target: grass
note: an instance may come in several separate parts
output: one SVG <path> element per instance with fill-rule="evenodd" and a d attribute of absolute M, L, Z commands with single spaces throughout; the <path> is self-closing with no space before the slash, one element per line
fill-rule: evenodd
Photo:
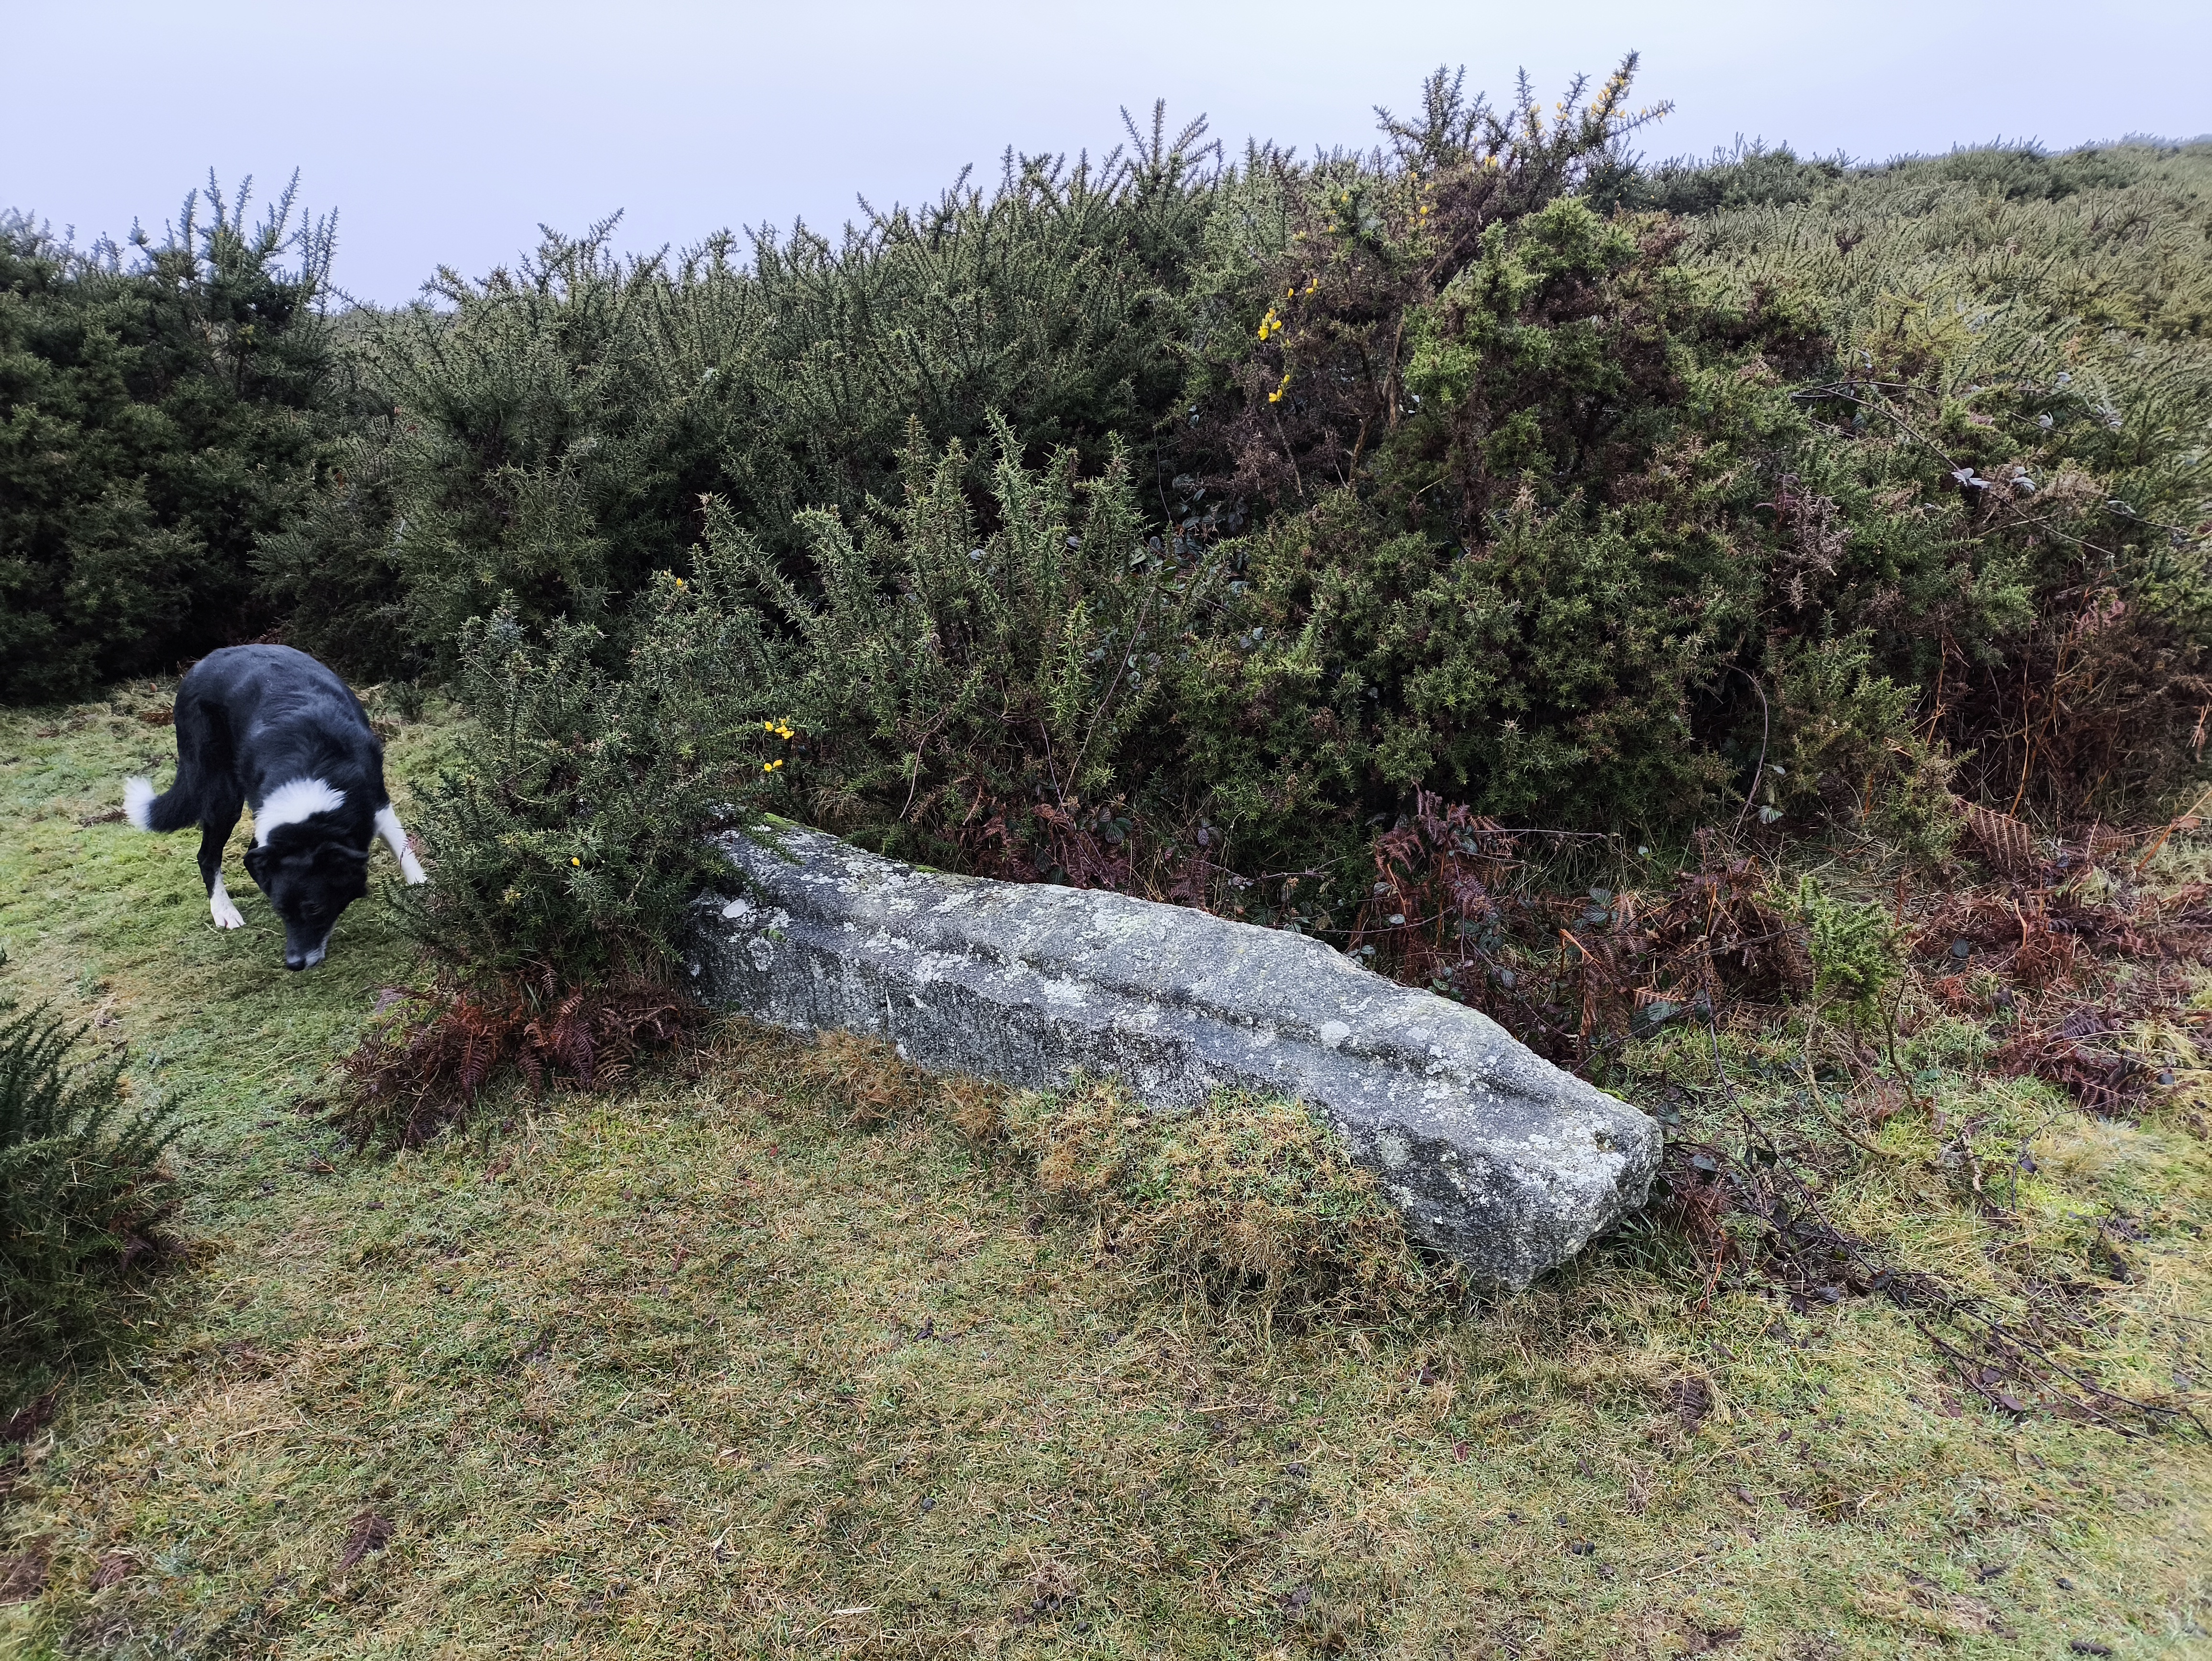
<path fill-rule="evenodd" d="M 79 708 L 0 715 L 0 930 L 17 995 L 58 997 L 131 1045 L 135 1087 L 173 1093 L 196 1123 L 176 1157 L 197 1256 L 123 1299 L 97 1341 L 0 1383 L 0 1413 L 64 1381 L 58 1415 L 23 1448 L 0 1525 L 1 1652 L 41 1656 L 909 1655 L 1874 1656 L 2202 1653 L 2212 1618 L 2212 1448 L 1962 1402 L 1904 1317 L 1872 1299 L 1798 1314 L 1754 1291 L 1705 1287 L 1662 1234 L 1633 1230 L 1522 1297 L 1452 1317 L 1270 1328 L 1109 1251 L 1095 1213 L 1048 1196 L 1025 1162 L 829 1048 L 729 1024 L 694 1056 L 600 1095 L 499 1096 L 468 1131 L 403 1155 L 352 1154 L 316 1109 L 329 1064 L 410 965 L 377 897 L 352 910 L 322 969 L 287 977 L 270 913 L 248 892 L 241 934 L 209 928 L 186 838 L 152 839 L 100 822 L 125 771 L 166 769 L 157 688 Z M 1901 1113 L 1822 1182 L 1830 1210 L 1908 1261 L 2008 1297 L 2024 1263 L 2102 1287 L 2083 1319 L 2114 1384 L 2168 1395 L 2207 1375 L 2209 1159 L 2186 1123 L 2190 1090 L 2138 1126 L 2088 1119 L 2044 1086 L 1978 1076 L 1971 1031 L 1923 1026 L 1911 1064 L 1942 1066 L 1942 1122 Z M 1711 1056 L 1662 1038 L 1638 1059 L 1652 1096 L 1705 1113 Z M 1792 1052 L 1751 1033 L 1732 1037 L 1731 1068 L 1758 1111 L 1783 1110 Z M 392 739 L 395 784 L 433 767 L 457 735 L 433 721 Z M 1970 1202 L 1972 1181 L 2000 1181 L 1999 1152 L 2016 1186 L 2003 1227 Z"/>

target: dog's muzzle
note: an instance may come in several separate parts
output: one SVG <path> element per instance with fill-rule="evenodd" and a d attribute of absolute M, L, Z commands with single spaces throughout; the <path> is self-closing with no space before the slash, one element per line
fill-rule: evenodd
<path fill-rule="evenodd" d="M 295 948 L 289 941 L 284 961 L 288 970 L 298 972 L 319 964 L 325 957 L 330 937 L 328 934 L 311 947 L 302 949 Z"/>

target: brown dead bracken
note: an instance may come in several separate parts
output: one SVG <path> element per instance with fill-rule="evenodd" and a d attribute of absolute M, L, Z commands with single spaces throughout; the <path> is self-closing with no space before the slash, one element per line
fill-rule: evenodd
<path fill-rule="evenodd" d="M 408 994 L 392 1006 L 398 1013 L 346 1058 L 343 1066 L 353 1084 L 352 1098 L 340 1112 L 360 1146 L 380 1137 L 402 1147 L 421 1146 L 446 1124 L 459 1120 L 502 1067 L 511 1065 L 541 1092 L 550 1083 L 568 1081 L 587 1089 L 614 1083 L 641 1050 L 670 1043 L 702 1021 L 706 1010 L 664 982 L 638 976 L 592 989 L 567 986 L 547 967 L 481 983 L 446 983 L 429 992 Z"/>

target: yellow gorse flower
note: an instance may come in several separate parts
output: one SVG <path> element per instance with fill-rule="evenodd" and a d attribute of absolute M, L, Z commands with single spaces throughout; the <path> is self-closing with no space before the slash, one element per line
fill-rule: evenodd
<path fill-rule="evenodd" d="M 1291 373 L 1286 369 L 1277 388 L 1271 392 L 1267 399 L 1271 404 L 1280 401 L 1286 392 L 1291 380 Z"/>
<path fill-rule="evenodd" d="M 763 773 L 770 773 L 781 768 L 785 764 L 781 757 L 773 761 L 763 764 Z"/>
<path fill-rule="evenodd" d="M 1259 340 L 1265 342 L 1272 334 L 1281 332 L 1284 325 L 1275 308 L 1271 306 L 1261 322 L 1257 332 Z"/>

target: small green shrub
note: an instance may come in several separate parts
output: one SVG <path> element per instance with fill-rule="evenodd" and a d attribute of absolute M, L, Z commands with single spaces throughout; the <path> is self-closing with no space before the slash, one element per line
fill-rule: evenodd
<path fill-rule="evenodd" d="M 601 634 L 587 624 L 563 622 L 534 631 L 504 608 L 463 631 L 457 691 L 475 727 L 467 764 L 418 788 L 414 817 L 434 873 L 428 885 L 398 891 L 407 922 L 432 958 L 465 979 L 555 973 L 559 990 L 659 972 L 670 964 L 686 912 L 699 890 L 732 879 L 706 838 L 711 831 L 749 827 L 779 794 L 787 731 L 758 701 L 769 683 L 750 614 L 728 603 L 729 584 L 709 557 L 691 579 L 664 575 L 635 598 L 627 622 L 631 643 L 620 675 L 597 661 Z"/>
<path fill-rule="evenodd" d="M 430 882 L 395 891 L 404 922 L 439 972 L 434 988 L 404 1001 L 346 1060 L 351 1091 L 338 1116 L 357 1142 L 414 1147 L 460 1120 L 495 1074 L 514 1068 L 539 1090 L 556 1081 L 609 1085 L 644 1050 L 669 1045 L 694 1026 L 702 1013 L 671 970 L 699 892 L 736 880 L 708 838 L 718 830 L 757 834 L 764 804 L 781 799 L 791 727 L 760 712 L 766 649 L 715 557 L 703 551 L 691 578 L 665 574 L 634 599 L 624 624 L 629 647 L 619 675 L 599 662 L 600 631 L 568 621 L 532 630 L 505 608 L 463 631 L 456 690 L 474 727 L 465 764 L 418 788 L 412 817 L 427 855 Z"/>
<path fill-rule="evenodd" d="M 1814 971 L 1814 995 L 1831 1000 L 1854 1013 L 1869 1013 L 1904 974 L 1905 965 L 1898 930 L 1878 904 L 1854 904 L 1833 897 L 1814 876 L 1802 877 L 1798 897 L 1799 911 L 1809 928 L 1808 949 Z"/>
<path fill-rule="evenodd" d="M 128 1270 L 159 1250 L 161 1228 L 176 1202 L 161 1160 L 178 1127 L 172 1108 L 130 1106 L 120 1062 L 71 1063 L 83 1035 L 44 1006 L 27 1010 L 0 996 L 0 1350 L 15 1349 L 64 1334 L 72 1317 L 100 1282 Z"/>
<path fill-rule="evenodd" d="M 1899 1072 L 1895 1016 L 1888 994 L 1901 987 L 1908 966 L 1905 957 L 1905 933 L 1878 904 L 1844 902 L 1829 894 L 1817 879 L 1808 874 L 1801 879 L 1797 909 L 1808 930 L 1807 946 L 1814 974 L 1811 1019 L 1816 1019 L 1824 1001 L 1842 1009 L 1855 1024 L 1873 1022 L 1881 1029 L 1893 1072 Z"/>
<path fill-rule="evenodd" d="M 1918 863 L 1935 864 L 1948 852 L 1958 830 L 1957 805 L 1950 789 L 1957 763 L 1915 732 L 1912 691 L 1876 670 L 1870 630 L 1860 630 L 1840 638 L 1790 641 L 1774 648 L 1773 735 L 1765 765 L 1752 797 L 1764 821 L 1792 811 L 1806 820 L 1829 815 L 1842 824 L 1860 824 Z"/>

